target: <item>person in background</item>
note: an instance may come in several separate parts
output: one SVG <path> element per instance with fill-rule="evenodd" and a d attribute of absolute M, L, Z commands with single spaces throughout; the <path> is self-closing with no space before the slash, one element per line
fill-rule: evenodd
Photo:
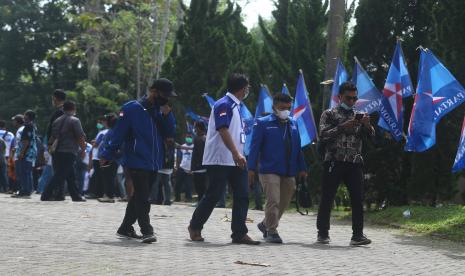
<path fill-rule="evenodd" d="M 57 145 L 55 150 L 52 154 L 52 162 L 54 174 L 41 196 L 41 201 L 60 201 L 65 199 L 64 186 L 66 181 L 69 193 L 73 201 L 78 202 L 85 200 L 80 193 L 77 187 L 74 166 L 77 158 L 84 158 L 86 147 L 85 135 L 80 120 L 74 116 L 76 112 L 76 106 L 74 102 L 70 101 L 66 101 L 63 105 L 64 114 L 53 122 L 52 129 L 52 133 L 48 143 L 49 148 L 57 139 Z"/>
<path fill-rule="evenodd" d="M 207 188 L 207 172 L 206 167 L 202 165 L 202 161 L 205 148 L 206 134 L 206 128 L 204 123 L 198 121 L 194 123 L 194 132 L 195 136 L 193 144 L 193 148 L 191 165 L 191 169 L 193 173 L 193 179 L 195 190 L 198 196 L 198 202 L 202 199 L 204 195 Z"/>
<path fill-rule="evenodd" d="M 55 110 L 51 117 L 50 118 L 49 123 L 47 127 L 46 138 L 44 139 L 46 144 L 48 143 L 48 139 L 50 139 L 52 130 L 52 125 L 55 120 L 60 117 L 64 114 L 63 107 L 63 105 L 66 99 L 66 94 L 64 90 L 62 89 L 57 89 L 53 92 L 52 99 L 52 104 L 55 109 Z"/>
<path fill-rule="evenodd" d="M 168 141 L 165 141 L 164 146 L 165 146 L 163 166 L 158 172 L 157 176 L 156 181 L 153 186 L 150 200 L 152 204 L 158 204 L 171 205 L 171 177 L 173 173 L 174 163 L 174 154 L 175 150 L 172 142 Z"/>
<path fill-rule="evenodd" d="M 92 150 L 92 146 L 91 144 L 86 142 L 86 147 L 85 152 L 83 155 L 80 151 L 75 165 L 75 169 L 76 179 L 78 189 L 81 195 L 84 194 L 84 185 L 87 172 L 88 174 L 89 168 L 90 158 L 90 154 Z M 81 156 L 85 156 L 82 159 Z"/>
<path fill-rule="evenodd" d="M 8 176 L 8 161 L 10 154 L 11 146 L 13 142 L 14 138 L 14 134 L 6 130 L 6 123 L 4 120 L 0 120 L 0 191 L 5 193 L 9 191 L 10 187 Z"/>
<path fill-rule="evenodd" d="M 176 176 L 175 201 L 181 201 L 181 193 L 184 192 L 185 194 L 185 201 L 188 202 L 192 201 L 192 177 L 191 164 L 193 148 L 193 140 L 192 135 L 189 133 L 185 135 L 185 143 L 180 146 L 178 152 L 181 155 L 178 155 L 178 160 L 180 160 Z"/>
<path fill-rule="evenodd" d="M 13 140 L 10 152 L 9 171 L 9 175 L 11 178 L 10 185 L 11 189 L 11 193 L 16 194 L 20 191 L 20 174 L 18 161 L 16 153 L 17 148 L 17 144 L 20 142 L 22 133 L 24 128 L 24 117 L 21 113 L 12 117 L 13 124 L 16 131 L 14 140 Z"/>
<path fill-rule="evenodd" d="M 97 199 L 99 202 L 106 203 L 114 203 L 115 201 L 114 197 L 115 193 L 116 183 L 115 184 L 117 171 L 119 165 L 118 162 L 111 162 L 106 166 L 101 166 L 101 170 L 104 189 L 104 196 Z M 101 143 L 102 145 L 100 149 L 104 147 L 111 139 L 114 134 L 114 128 L 116 124 L 117 120 L 116 114 L 112 113 L 105 115 L 105 124 L 109 130 L 105 134 Z"/>
<path fill-rule="evenodd" d="M 45 163 L 42 169 L 42 173 L 39 179 L 38 188 L 37 192 L 40 194 L 44 191 L 52 176 L 53 176 L 52 157 L 48 151 L 48 146 L 43 144 L 44 148 L 44 155 Z"/>
<path fill-rule="evenodd" d="M 89 171 L 93 168 L 93 172 L 89 182 L 89 186 L 86 197 L 88 199 L 95 199 L 103 197 L 104 191 L 102 175 L 99 159 L 98 153 L 99 147 L 105 135 L 108 130 L 105 125 L 105 118 L 103 117 L 97 120 L 96 126 L 98 133 L 92 143 L 91 159 L 92 161 L 89 165 Z"/>
<path fill-rule="evenodd" d="M 15 156 L 17 159 L 17 163 L 19 175 L 20 183 L 20 189 L 18 194 L 12 195 L 12 197 L 21 198 L 30 198 L 33 188 L 33 169 L 37 156 L 37 139 L 36 128 L 34 122 L 36 115 L 32 110 L 27 110 L 24 115 L 24 127 L 21 133 L 20 139 L 16 144 Z"/>

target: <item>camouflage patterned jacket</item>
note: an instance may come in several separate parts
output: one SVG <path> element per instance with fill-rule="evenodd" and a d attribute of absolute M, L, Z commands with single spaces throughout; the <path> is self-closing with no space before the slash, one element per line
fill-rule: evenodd
<path fill-rule="evenodd" d="M 320 120 L 320 137 L 321 143 L 323 143 L 325 148 L 324 153 L 324 161 L 338 161 L 363 164 L 362 149 L 363 139 L 368 136 L 374 136 L 374 127 L 368 128 L 362 126 L 357 127 L 353 130 L 345 131 L 339 125 L 355 117 L 355 111 L 352 110 L 348 111 L 339 106 L 324 111 Z"/>

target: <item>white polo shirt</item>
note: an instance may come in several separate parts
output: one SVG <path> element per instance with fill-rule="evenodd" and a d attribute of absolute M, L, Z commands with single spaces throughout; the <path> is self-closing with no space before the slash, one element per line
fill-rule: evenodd
<path fill-rule="evenodd" d="M 5 142 L 6 146 L 5 153 L 5 157 L 8 158 L 10 154 L 10 151 L 12 143 L 15 137 L 13 133 L 10 132 L 5 130 L 0 130 L 0 137 L 1 139 L 2 137 Z"/>
<path fill-rule="evenodd" d="M 203 157 L 203 165 L 213 165 L 236 166 L 232 154 L 223 141 L 218 131 L 218 129 L 226 127 L 231 135 L 234 144 L 239 152 L 242 153 L 243 151 L 245 141 L 241 141 L 241 135 L 245 140 L 244 127 L 244 122 L 243 122 L 239 111 L 241 102 L 232 94 L 228 92 L 225 96 L 217 101 L 212 109 L 209 120 L 208 129 L 206 137 L 205 149 Z"/>

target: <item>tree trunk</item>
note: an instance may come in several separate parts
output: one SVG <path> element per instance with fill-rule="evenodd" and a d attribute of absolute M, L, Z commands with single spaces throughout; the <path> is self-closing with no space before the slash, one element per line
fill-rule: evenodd
<path fill-rule="evenodd" d="M 88 80 L 92 83 L 98 82 L 99 65 L 100 43 L 100 32 L 93 27 L 91 27 L 86 31 L 89 36 L 86 47 L 87 69 Z M 85 11 L 90 13 L 98 17 L 102 12 L 102 5 L 100 0 L 87 1 L 85 7 Z"/>
<path fill-rule="evenodd" d="M 157 58 L 156 63 L 155 74 L 156 78 L 159 78 L 162 66 L 165 60 L 165 55 L 166 43 L 167 41 L 170 28 L 171 4 L 171 0 L 165 0 L 164 6 L 162 28 L 163 28 L 162 31 L 160 39 L 159 49 Z"/>
<path fill-rule="evenodd" d="M 344 36 L 344 28 L 345 6 L 345 0 L 330 0 L 330 7 L 328 25 L 327 29 L 328 31 L 327 38 L 326 53 L 325 76 L 325 80 L 332 79 L 335 73 L 336 67 L 336 58 L 341 56 Z M 330 97 L 330 87 L 326 85 L 323 92 L 323 111 L 328 107 L 328 101 Z"/>
<path fill-rule="evenodd" d="M 152 8 L 151 13 L 152 23 L 151 27 L 152 35 L 152 54 L 151 61 L 152 67 L 151 72 L 148 76 L 147 82 L 149 86 L 151 85 L 156 75 L 157 67 L 157 55 L 158 51 L 157 50 L 158 44 L 157 40 L 158 28 L 158 11 L 157 2 L 156 0 L 152 0 L 151 3 Z"/>

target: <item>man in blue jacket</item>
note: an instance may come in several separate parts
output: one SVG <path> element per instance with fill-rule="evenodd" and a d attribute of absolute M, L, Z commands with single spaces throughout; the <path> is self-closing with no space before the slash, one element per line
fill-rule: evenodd
<path fill-rule="evenodd" d="M 259 177 L 264 189 L 266 200 L 264 220 L 257 225 L 267 242 L 276 243 L 283 243 L 279 235 L 277 229 L 280 218 L 292 199 L 295 189 L 295 177 L 297 176 L 301 179 L 306 178 L 306 167 L 301 147 L 301 143 L 297 123 L 289 116 L 292 103 L 292 99 L 289 95 L 283 94 L 276 94 L 273 99 L 273 114 L 257 119 L 253 130 L 251 146 L 248 162 L 248 170 L 249 184 L 254 183 L 257 170 L 257 163 L 259 163 Z"/>
<path fill-rule="evenodd" d="M 140 99 L 126 103 L 121 109 L 118 121 L 113 131 L 112 137 L 99 149 L 100 165 L 109 166 L 109 160 L 115 160 L 116 154 L 120 148 L 124 144 L 122 165 L 128 168 L 133 181 L 134 193 L 128 202 L 124 219 L 121 225 L 117 231 L 117 235 L 121 237 L 141 239 L 145 243 L 157 242 L 149 219 L 150 205 L 149 198 L 152 184 L 156 178 L 157 172 L 163 166 L 164 146 L 165 141 L 174 142 L 175 128 L 175 118 L 168 105 L 169 97 L 177 96 L 171 81 L 162 78 L 155 81 L 150 88 L 148 95 Z M 141 229 L 142 236 L 137 235 L 132 225 L 137 221 Z"/>

